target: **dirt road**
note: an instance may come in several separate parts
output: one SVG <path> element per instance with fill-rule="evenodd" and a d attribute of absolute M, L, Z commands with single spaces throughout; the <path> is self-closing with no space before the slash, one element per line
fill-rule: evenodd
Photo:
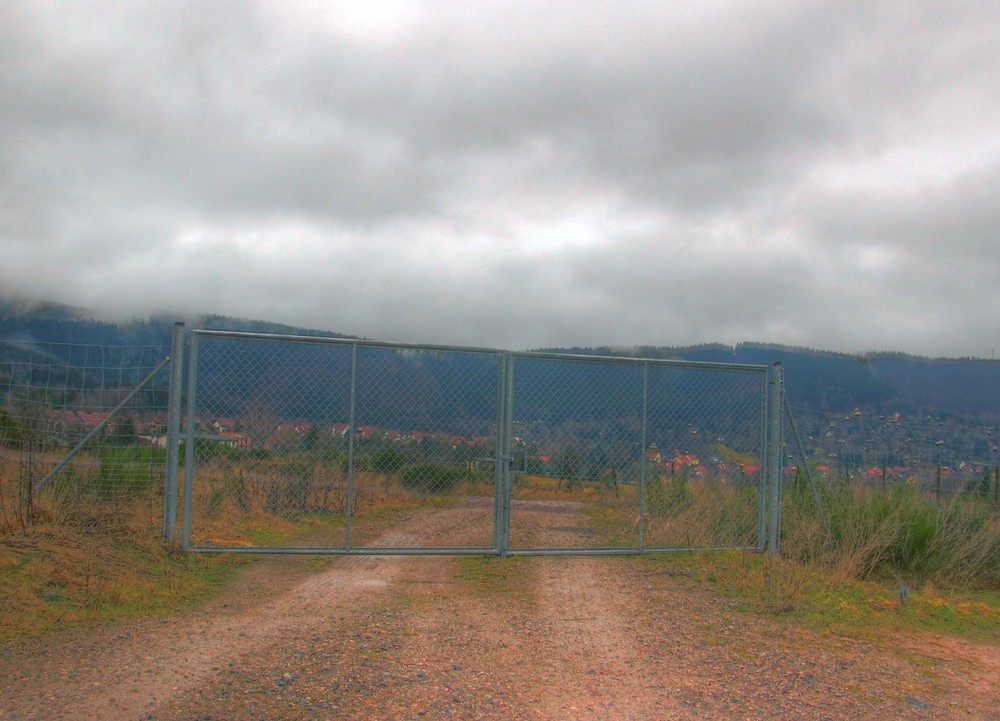
<path fill-rule="evenodd" d="M 838 719 L 1000 719 L 1000 647 L 933 638 L 889 639 L 879 646 L 820 636 L 795 626 L 744 614 L 733 601 L 712 595 L 672 569 L 669 561 L 572 557 L 475 560 L 447 557 L 354 557 L 325 560 L 270 558 L 248 568 L 228 592 L 190 616 L 130 622 L 112 627 L 76 630 L 38 642 L 3 648 L 0 658 L 0 719 L 104 719 L 108 721 L 263 721 L 267 719 Z M 462 521 L 460 511 L 452 510 L 399 527 L 391 543 L 407 546 Z M 560 532 L 546 529 L 546 513 L 535 519 L 541 534 Z"/>

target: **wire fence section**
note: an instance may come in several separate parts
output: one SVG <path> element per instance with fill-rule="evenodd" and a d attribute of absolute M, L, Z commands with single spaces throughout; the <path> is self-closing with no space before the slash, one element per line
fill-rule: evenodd
<path fill-rule="evenodd" d="M 385 344 L 194 331 L 185 439 L 192 451 L 186 458 L 185 538 L 194 549 L 279 547 L 404 550 L 415 548 L 487 550 L 494 547 L 499 354 L 495 352 L 442 350 Z"/>
<path fill-rule="evenodd" d="M 113 517 L 155 532 L 195 550 L 263 550 L 353 553 L 617 553 L 719 548 L 771 549 L 805 523 L 825 543 L 838 540 L 838 504 L 847 491 L 897 500 L 908 492 L 919 499 L 1000 502 L 998 428 L 905 414 L 821 413 L 789 406 L 777 367 L 386 343 L 363 340 L 184 329 L 178 322 L 170 347 L 0 341 L 0 533 L 21 533 L 44 522 L 87 524 Z M 787 410 L 788 428 L 782 426 L 779 397 Z"/>
<path fill-rule="evenodd" d="M 150 346 L 111 346 L 0 340 L 0 532 L 24 532 L 37 520 L 81 522 L 106 510 L 133 510 L 147 521 L 148 528 L 159 530 L 159 509 L 165 472 L 166 414 L 169 381 L 167 348 Z"/>
<path fill-rule="evenodd" d="M 785 479 L 796 477 L 803 461 L 822 482 L 832 485 L 862 486 L 877 490 L 888 490 L 901 485 L 912 486 L 924 493 L 941 498 L 962 495 L 973 495 L 1000 500 L 1000 483 L 998 477 L 1000 433 L 995 425 L 963 423 L 955 419 L 910 414 L 861 412 L 833 413 L 794 407 L 793 411 L 803 442 L 804 459 L 792 446 L 785 467 Z"/>
<path fill-rule="evenodd" d="M 477 553 L 630 552 L 684 548 L 759 548 L 763 542 L 763 467 L 767 368 L 576 356 L 215 331 L 192 331 L 185 431 L 183 542 L 194 550 Z"/>
<path fill-rule="evenodd" d="M 763 469 L 766 367 L 745 367 L 631 359 L 532 354 L 514 356 L 513 404 L 515 461 L 523 453 L 522 472 L 514 475 L 509 526 L 509 546 L 512 553 L 550 550 L 641 551 L 720 548 L 755 548 L 763 544 Z"/>

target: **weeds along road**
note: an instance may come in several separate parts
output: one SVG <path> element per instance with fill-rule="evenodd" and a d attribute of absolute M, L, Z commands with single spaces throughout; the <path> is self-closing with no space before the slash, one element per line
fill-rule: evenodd
<path fill-rule="evenodd" d="M 167 721 L 262 721 L 266 719 L 871 719 L 1000 719 L 1000 661 L 997 648 L 927 637 L 875 645 L 817 635 L 782 620 L 760 618 L 696 585 L 667 560 L 606 557 L 493 558 L 408 557 L 268 558 L 248 567 L 225 593 L 190 615 L 74 631 L 3 648 L 0 660 L 0 719 L 85 719 Z M 429 535 L 450 536 L 463 524 L 462 508 L 424 514 L 395 529 L 384 545 L 416 545 Z M 540 506 L 523 510 L 539 539 L 552 546 L 568 543 L 566 515 Z"/>

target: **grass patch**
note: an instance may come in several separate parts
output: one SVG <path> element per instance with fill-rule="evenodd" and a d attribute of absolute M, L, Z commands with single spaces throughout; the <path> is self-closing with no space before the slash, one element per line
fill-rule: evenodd
<path fill-rule="evenodd" d="M 144 538 L 128 533 L 96 534 L 58 527 L 42 527 L 31 536 L 0 536 L 0 597 L 4 611 L 0 616 L 0 641 L 36 637 L 59 628 L 81 623 L 104 623 L 118 619 L 171 613 L 199 602 L 221 586 L 244 560 L 223 556 L 210 557 L 173 551 L 152 538 Z"/>
<path fill-rule="evenodd" d="M 782 554 L 787 558 L 819 566 L 838 579 L 873 580 L 919 588 L 925 586 L 969 590 L 1000 590 L 1000 507 L 975 495 L 958 495 L 945 499 L 937 499 L 912 486 L 901 484 L 887 490 L 862 486 L 825 485 L 820 488 L 824 507 L 833 536 L 833 544 L 826 547 L 811 496 L 799 490 L 787 493 L 783 501 Z"/>
<path fill-rule="evenodd" d="M 458 556 L 456 560 L 455 578 L 462 582 L 471 593 L 488 598 L 513 598 L 530 605 L 537 602 L 533 592 L 538 585 L 538 560 L 521 556 L 502 558 L 495 556 Z"/>
<path fill-rule="evenodd" d="M 831 576 L 824 568 L 750 553 L 726 552 L 688 556 L 680 554 L 639 559 L 650 570 L 660 570 L 668 563 L 673 575 L 690 577 L 694 583 L 741 602 L 746 612 L 784 619 L 819 632 L 866 640 L 882 639 L 888 634 L 930 632 L 971 640 L 998 643 L 997 630 L 1000 626 L 1000 593 L 993 591 L 967 591 L 943 590 L 928 584 L 901 594 L 901 585 Z"/>
<path fill-rule="evenodd" d="M 337 479 L 323 478 L 319 465 L 292 464 L 273 459 L 267 463 L 258 463 L 253 469 L 221 466 L 201 469 L 193 500 L 192 544 L 196 546 L 240 547 L 293 545 L 316 534 L 326 538 L 302 545 L 343 547 L 348 505 L 351 511 L 352 528 L 361 531 L 375 527 L 380 520 L 399 520 L 412 510 L 423 508 L 444 508 L 459 502 L 454 495 L 434 495 L 404 487 L 393 474 L 360 472 L 356 475 L 349 505 L 347 487 Z M 455 480 L 454 490 L 482 495 L 474 479 Z M 352 531 L 352 545 L 359 544 Z"/>
<path fill-rule="evenodd" d="M 638 547 L 639 535 L 638 515 L 635 509 L 616 505 L 592 503 L 587 503 L 584 507 L 583 511 L 589 523 L 599 535 L 601 545 L 608 548 L 631 549 Z"/>
<path fill-rule="evenodd" d="M 236 535 L 240 543 L 255 547 L 336 546 L 343 546 L 345 522 L 343 517 L 326 514 L 310 514 L 299 518 L 294 521 L 282 518 L 264 516 L 239 520 L 236 524 Z"/>
<path fill-rule="evenodd" d="M 604 481 L 584 481 L 576 480 L 572 482 L 551 477 L 526 474 L 516 474 L 512 490 L 512 496 L 514 500 L 574 501 L 608 503 L 637 506 L 638 488 L 633 485 L 619 485 L 618 489 Z"/>

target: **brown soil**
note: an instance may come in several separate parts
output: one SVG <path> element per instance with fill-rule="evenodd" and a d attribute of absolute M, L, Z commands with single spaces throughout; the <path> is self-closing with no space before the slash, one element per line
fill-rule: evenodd
<path fill-rule="evenodd" d="M 294 719 L 870 719 L 1000 719 L 1000 647 L 935 637 L 892 639 L 876 644 L 821 636 L 788 623 L 744 614 L 733 601 L 712 595 L 672 569 L 669 560 L 655 563 L 615 557 L 552 557 L 477 561 L 452 557 L 340 557 L 323 561 L 273 556 L 249 567 L 226 593 L 189 616 L 87 628 L 0 648 L 0 719 L 81 719 L 179 721 Z M 390 545 L 415 545 L 429 534 L 441 535 L 462 521 L 455 510 L 413 518 L 384 541 Z M 546 543 L 560 545 L 562 528 L 547 527 L 553 514 L 539 512 L 529 520 Z"/>

